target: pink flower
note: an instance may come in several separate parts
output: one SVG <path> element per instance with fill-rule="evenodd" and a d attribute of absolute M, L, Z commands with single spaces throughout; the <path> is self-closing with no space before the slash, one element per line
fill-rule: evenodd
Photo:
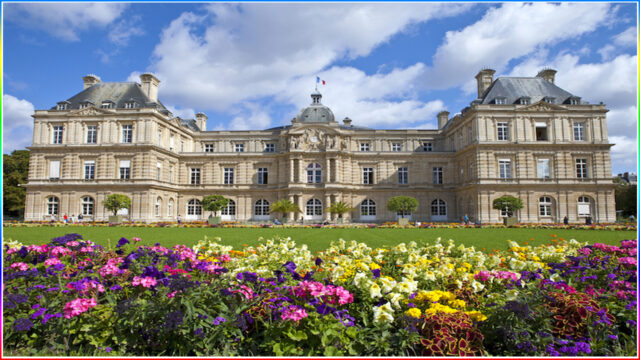
<path fill-rule="evenodd" d="M 141 238 L 135 237 L 134 237 L 131 239 L 135 242 L 140 242 L 141 240 Z"/>
<path fill-rule="evenodd" d="M 219 260 L 222 262 L 227 262 L 231 260 L 230 256 L 227 254 L 223 254 L 219 256 Z"/>
<path fill-rule="evenodd" d="M 490 278 L 491 274 L 489 271 L 483 270 L 485 271 L 481 271 L 474 275 L 474 278 L 482 282 L 485 282 Z"/>
<path fill-rule="evenodd" d="M 157 281 L 153 278 L 148 276 L 142 278 L 137 276 L 135 276 L 132 282 L 132 285 L 135 286 L 141 285 L 146 288 L 150 288 L 156 285 Z"/>
<path fill-rule="evenodd" d="M 577 251 L 583 255 L 589 255 L 591 253 L 591 249 L 587 248 L 582 248 Z"/>
<path fill-rule="evenodd" d="M 79 251 L 82 253 L 86 253 L 94 251 L 92 247 L 82 247 Z"/>
<path fill-rule="evenodd" d="M 308 316 L 304 308 L 303 308 L 293 305 L 283 311 L 281 315 L 282 320 L 286 320 L 290 319 L 291 320 L 298 321 Z"/>
<path fill-rule="evenodd" d="M 174 291 L 167 294 L 168 299 L 169 298 L 171 298 L 175 297 L 175 296 L 177 292 L 178 291 Z"/>
<path fill-rule="evenodd" d="M 69 247 L 74 247 L 79 245 L 79 242 L 75 241 L 70 241 L 65 244 Z"/>
<path fill-rule="evenodd" d="M 19 262 L 20 263 L 15 263 L 11 265 L 11 268 L 17 268 L 22 271 L 28 270 L 29 269 L 29 265 L 28 264 Z"/>
<path fill-rule="evenodd" d="M 27 247 L 27 250 L 31 252 L 44 253 L 48 252 L 48 248 L 46 244 L 42 245 L 31 245 Z"/>
<path fill-rule="evenodd" d="M 65 304 L 64 309 L 64 315 L 67 320 L 71 318 L 79 315 L 85 312 L 89 309 L 96 306 L 98 304 L 94 298 L 88 299 L 83 298 L 79 298 Z"/>
<path fill-rule="evenodd" d="M 73 251 L 70 250 L 66 248 L 58 246 L 55 246 L 51 253 L 52 255 L 53 256 L 60 257 L 73 254 Z"/>
<path fill-rule="evenodd" d="M 637 265 L 637 261 L 635 258 L 631 257 L 623 257 L 618 259 L 618 263 L 623 264 L 636 266 Z"/>
<path fill-rule="evenodd" d="M 55 258 L 50 258 L 46 260 L 45 259 L 44 265 L 47 266 L 59 264 L 62 262 L 59 259 L 54 257 Z"/>

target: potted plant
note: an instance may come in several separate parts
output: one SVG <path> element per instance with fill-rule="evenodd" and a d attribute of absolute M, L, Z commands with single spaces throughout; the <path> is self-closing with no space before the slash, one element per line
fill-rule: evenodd
<path fill-rule="evenodd" d="M 122 209 L 129 209 L 131 206 L 131 199 L 127 196 L 123 194 L 110 194 L 104 199 L 103 204 L 104 208 L 114 214 L 108 218 L 110 223 L 121 223 L 123 219 L 122 215 L 117 215 L 118 211 Z"/>
<path fill-rule="evenodd" d="M 507 226 L 513 225 L 517 223 L 517 218 L 513 216 L 515 211 L 517 211 L 523 208 L 523 203 L 521 199 L 511 196 L 506 195 L 501 197 L 494 199 L 493 204 L 493 209 L 499 210 L 507 215 L 504 219 L 504 225 Z"/>
<path fill-rule="evenodd" d="M 301 211 L 298 205 L 294 203 L 287 199 L 282 199 L 273 203 L 272 202 L 270 209 L 270 213 L 282 213 L 282 222 L 284 223 L 288 221 L 287 217 L 288 213 L 300 213 Z"/>
<path fill-rule="evenodd" d="M 221 217 L 216 214 L 228 205 L 229 200 L 221 195 L 210 195 L 204 197 L 201 203 L 204 210 L 211 211 L 213 212 L 213 216 L 211 215 L 209 216 L 208 221 L 209 224 L 221 224 Z"/>
<path fill-rule="evenodd" d="M 418 206 L 418 202 L 415 198 L 408 196 L 397 196 L 389 199 L 387 206 L 388 210 L 396 213 L 400 213 L 400 217 L 398 220 L 398 225 L 408 225 L 409 219 L 404 216 L 409 215 L 417 210 Z"/>
<path fill-rule="evenodd" d="M 337 214 L 338 216 L 337 222 L 340 224 L 344 223 L 343 214 L 344 214 L 354 210 L 354 208 L 341 201 L 339 201 L 330 205 L 327 209 L 328 212 L 332 214 Z"/>

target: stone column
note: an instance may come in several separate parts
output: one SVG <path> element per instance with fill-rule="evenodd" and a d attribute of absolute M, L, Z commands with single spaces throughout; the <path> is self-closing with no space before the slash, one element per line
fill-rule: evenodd
<path fill-rule="evenodd" d="M 331 181 L 330 161 L 330 160 L 331 159 L 327 158 L 325 159 L 326 173 L 326 179 L 325 183 L 330 183 Z"/>
<path fill-rule="evenodd" d="M 290 159 L 289 176 L 289 182 L 292 183 L 293 183 L 295 179 L 294 174 L 294 163 L 295 163 L 294 159 Z"/>
<path fill-rule="evenodd" d="M 325 209 L 331 205 L 330 202 L 331 201 L 330 196 L 329 194 L 325 194 L 323 208 L 324 206 L 323 213 L 323 219 L 326 221 L 330 221 L 331 219 L 331 213 Z"/>
<path fill-rule="evenodd" d="M 289 212 L 287 216 L 287 218 L 291 221 L 295 221 L 296 212 Z M 294 199 L 295 200 L 293 195 L 289 195 L 288 198 L 289 201 L 293 203 L 294 203 Z"/>
<path fill-rule="evenodd" d="M 296 218 L 297 221 L 301 219 L 299 218 L 304 218 L 305 210 L 302 203 L 302 197 L 303 196 L 299 195 L 297 197 L 297 203 L 299 207 L 301 210 L 301 212 L 298 218 Z"/>

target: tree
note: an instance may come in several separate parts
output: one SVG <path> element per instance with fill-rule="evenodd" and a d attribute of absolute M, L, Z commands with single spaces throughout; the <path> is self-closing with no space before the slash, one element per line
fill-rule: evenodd
<path fill-rule="evenodd" d="M 493 208 L 501 211 L 506 212 L 508 217 L 512 217 L 514 212 L 523 208 L 523 203 L 521 199 L 511 196 L 503 196 L 498 198 L 494 199 L 493 204 Z"/>
<path fill-rule="evenodd" d="M 622 216 L 628 217 L 628 216 L 632 215 L 636 216 L 637 200 L 637 186 L 629 184 L 625 181 L 617 177 L 614 179 L 614 183 L 617 185 L 615 189 L 615 194 L 616 210 L 622 212 Z"/>
<path fill-rule="evenodd" d="M 401 214 L 401 218 L 416 211 L 418 207 L 418 202 L 415 198 L 408 196 L 397 196 L 389 199 L 387 206 L 387 210 L 398 213 L 399 211 Z"/>
<path fill-rule="evenodd" d="M 270 213 L 281 213 L 283 220 L 286 219 L 288 213 L 292 212 L 296 213 L 300 213 L 301 211 L 298 205 L 294 203 L 287 199 L 282 199 L 271 204 Z"/>
<path fill-rule="evenodd" d="M 116 216 L 118 211 L 122 209 L 129 209 L 131 206 L 131 199 L 127 196 L 123 194 L 109 194 L 103 202 L 103 206 L 109 211 L 113 212 L 113 215 Z"/>
<path fill-rule="evenodd" d="M 354 208 L 340 201 L 339 201 L 330 205 L 327 209 L 328 212 L 332 214 L 337 214 L 338 218 L 342 218 L 342 215 L 353 210 L 354 210 Z"/>
<path fill-rule="evenodd" d="M 9 155 L 3 154 L 3 213 L 5 216 L 18 217 L 23 217 L 25 208 L 26 188 L 18 186 L 21 184 L 27 184 L 28 178 L 30 152 L 27 150 L 15 150 Z"/>
<path fill-rule="evenodd" d="M 210 195 L 205 197 L 204 197 L 201 203 L 204 210 L 211 211 L 214 213 L 214 216 L 217 216 L 217 212 L 221 210 L 227 206 L 230 200 L 220 195 Z"/>

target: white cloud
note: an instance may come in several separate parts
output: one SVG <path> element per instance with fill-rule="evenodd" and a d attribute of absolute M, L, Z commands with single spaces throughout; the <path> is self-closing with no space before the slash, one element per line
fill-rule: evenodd
<path fill-rule="evenodd" d="M 31 116 L 34 112 L 34 106 L 29 101 L 19 99 L 6 93 L 3 97 L 2 121 L 3 145 L 3 153 L 9 154 L 14 150 L 18 150 L 23 149 L 27 146 L 31 145 L 33 137 L 33 119 Z"/>
<path fill-rule="evenodd" d="M 115 44 L 119 46 L 126 46 L 129 42 L 132 37 L 145 35 L 145 33 L 141 26 L 140 27 L 141 17 L 139 16 L 133 16 L 130 18 L 121 20 L 113 26 L 108 35 L 109 40 Z"/>
<path fill-rule="evenodd" d="M 128 4 L 112 3 L 6 3 L 4 7 L 4 20 L 15 22 L 30 28 L 36 28 L 46 32 L 55 37 L 68 41 L 79 41 L 78 33 L 91 27 L 104 27 L 117 19 Z"/>
<path fill-rule="evenodd" d="M 337 60 L 366 56 L 376 47 L 390 40 L 394 35 L 407 30 L 413 24 L 460 13 L 469 7 L 468 5 L 434 4 L 215 4 L 207 7 L 206 14 L 183 13 L 164 30 L 154 52 L 153 62 L 150 68 L 161 80 L 160 91 L 165 102 L 182 104 L 189 107 L 206 110 L 228 111 L 239 104 L 256 101 L 260 98 L 277 95 L 293 81 L 302 80 L 307 84 L 300 96 L 306 97 L 315 76 Z M 335 79 L 333 87 L 342 86 L 342 79 Z"/>
<path fill-rule="evenodd" d="M 627 29 L 623 32 L 615 36 L 614 36 L 613 40 L 616 45 L 621 46 L 633 47 L 637 46 L 637 34 L 638 30 L 636 26 L 632 26 Z"/>
<path fill-rule="evenodd" d="M 426 83 L 433 88 L 447 88 L 466 83 L 475 76 L 482 67 L 489 67 L 501 71 L 513 60 L 539 51 L 545 46 L 563 40 L 577 37 L 592 31 L 607 21 L 610 16 L 610 5 L 594 3 L 581 4 L 519 3 L 507 3 L 500 7 L 491 9 L 477 22 L 461 30 L 447 32 L 444 43 L 439 47 L 433 59 L 433 68 L 429 69 Z M 468 85 L 463 88 L 469 91 Z"/>
<path fill-rule="evenodd" d="M 165 105 L 166 107 L 174 116 L 179 117 L 183 119 L 195 119 L 195 113 L 194 109 L 188 108 L 184 108 L 177 106 Z M 138 81 L 139 83 L 139 80 L 135 80 Z"/>
<path fill-rule="evenodd" d="M 605 46 L 598 50 L 598 53 L 602 56 L 602 60 L 606 61 L 610 59 L 613 55 L 617 48 L 610 44 L 605 45 Z"/>
<path fill-rule="evenodd" d="M 627 171 L 636 172 L 637 166 L 638 151 L 637 153 L 638 145 L 637 138 L 631 138 L 624 136 L 609 136 L 609 142 L 616 144 L 611 148 L 612 168 L 612 172 L 615 174 Z"/>

